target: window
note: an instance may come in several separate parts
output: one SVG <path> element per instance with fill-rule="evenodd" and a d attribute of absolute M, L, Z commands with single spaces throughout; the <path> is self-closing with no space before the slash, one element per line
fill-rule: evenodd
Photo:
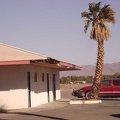
<path fill-rule="evenodd" d="M 44 82 L 44 73 L 42 73 L 42 82 Z"/>
<path fill-rule="evenodd" d="M 37 82 L 37 72 L 35 72 L 34 75 L 34 82 Z"/>
<path fill-rule="evenodd" d="M 110 86 L 110 81 L 108 80 L 106 80 L 102 82 L 102 85 L 105 86 Z"/>
<path fill-rule="evenodd" d="M 120 80 L 113 80 L 113 85 L 116 86 L 120 86 Z"/>
<path fill-rule="evenodd" d="M 53 74 L 53 84 L 55 84 L 55 74 Z"/>

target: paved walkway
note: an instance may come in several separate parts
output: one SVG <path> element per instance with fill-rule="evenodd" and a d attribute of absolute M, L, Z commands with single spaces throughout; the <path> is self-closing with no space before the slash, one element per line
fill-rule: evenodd
<path fill-rule="evenodd" d="M 84 104 L 80 105 L 70 105 L 68 101 L 70 99 L 61 99 L 63 100 L 53 102 L 43 105 L 33 108 L 27 109 L 23 109 L 19 110 L 11 111 L 7 113 L 0 113 L 0 120 L 119 120 L 120 118 L 120 99 L 106 99 L 102 100 L 102 103 L 96 104 L 92 104 L 88 105 Z"/>

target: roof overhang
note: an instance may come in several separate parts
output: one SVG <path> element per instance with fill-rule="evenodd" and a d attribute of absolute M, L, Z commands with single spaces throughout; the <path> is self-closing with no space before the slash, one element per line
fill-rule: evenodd
<path fill-rule="evenodd" d="M 41 65 L 40 66 L 49 68 L 58 69 L 60 71 L 76 70 L 81 70 L 82 67 L 69 63 L 61 61 L 48 57 L 47 59 L 43 60 L 33 60 L 32 59 L 31 64 Z"/>
<path fill-rule="evenodd" d="M 60 71 L 77 70 L 81 70 L 82 67 L 74 65 L 74 64 L 69 63 L 61 61 L 48 57 L 47 59 L 43 59 L 31 60 L 24 60 L 10 61 L 0 61 L 0 65 L 21 65 L 30 64 L 37 65 L 43 67 L 54 69 L 58 69 Z"/>
<path fill-rule="evenodd" d="M 30 64 L 30 60 L 17 60 L 15 61 L 0 61 L 0 65 L 19 65 L 26 64 Z"/>

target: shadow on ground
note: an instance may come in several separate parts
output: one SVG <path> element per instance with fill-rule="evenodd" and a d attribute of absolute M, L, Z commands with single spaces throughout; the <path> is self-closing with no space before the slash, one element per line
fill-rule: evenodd
<path fill-rule="evenodd" d="M 7 119 L 0 119 L 1 120 L 9 120 Z"/>
<path fill-rule="evenodd" d="M 111 101 L 120 101 L 120 97 L 118 98 L 109 98 L 105 97 L 107 98 L 99 98 L 100 100 Z"/>
<path fill-rule="evenodd" d="M 118 118 L 120 118 L 120 114 L 114 114 L 110 115 L 110 116 Z"/>
<path fill-rule="evenodd" d="M 7 112 L 3 114 L 16 114 L 20 115 L 29 116 L 42 117 L 51 119 L 56 120 L 69 120 L 67 119 L 56 117 L 43 115 L 30 113 L 20 112 Z M 1 120 L 6 120 L 4 119 L 0 119 Z"/>

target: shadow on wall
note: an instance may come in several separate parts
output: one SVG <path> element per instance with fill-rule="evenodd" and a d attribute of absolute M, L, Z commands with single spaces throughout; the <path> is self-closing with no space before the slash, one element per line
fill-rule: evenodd
<path fill-rule="evenodd" d="M 28 89 L 28 85 L 30 89 L 30 90 L 35 92 L 36 93 L 44 92 L 47 91 L 47 80 L 46 75 L 45 73 L 45 78 L 44 82 L 42 81 L 41 74 L 37 74 L 37 79 L 39 80 L 35 81 L 35 76 L 33 75 L 35 75 L 33 71 L 31 72 L 30 73 L 30 80 L 28 80 L 29 78 L 27 73 L 28 73 L 29 70 L 23 68 L 27 68 L 27 67 L 23 65 L 19 66 L 15 65 L 17 66 L 2 66 L 2 68 L 0 68 L 0 91 L 4 91 L 17 90 L 21 89 L 25 90 Z M 50 77 L 49 80 L 49 90 L 52 91 L 53 89 L 53 79 L 50 74 L 49 77 Z M 56 84 L 56 90 L 60 89 L 59 88 L 59 86 L 58 88 Z"/>
<path fill-rule="evenodd" d="M 27 116 L 31 117 L 32 116 L 36 117 L 45 118 L 56 120 L 70 120 L 68 119 L 62 118 L 51 116 L 43 115 L 30 113 L 18 112 L 8 112 L 5 114 L 16 114 L 20 115 Z M 0 120 L 1 120 L 1 119 L 0 118 Z"/>

